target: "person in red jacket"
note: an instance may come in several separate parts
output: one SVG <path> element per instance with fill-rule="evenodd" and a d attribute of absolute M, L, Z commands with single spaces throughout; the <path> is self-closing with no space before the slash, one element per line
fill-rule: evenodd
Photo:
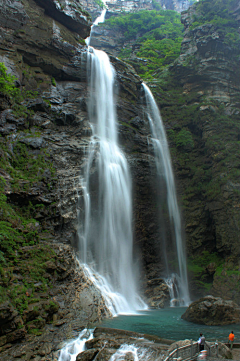
<path fill-rule="evenodd" d="M 232 349 L 233 348 L 233 344 L 235 335 L 234 334 L 232 330 L 230 334 L 229 333 L 229 338 L 230 348 Z"/>

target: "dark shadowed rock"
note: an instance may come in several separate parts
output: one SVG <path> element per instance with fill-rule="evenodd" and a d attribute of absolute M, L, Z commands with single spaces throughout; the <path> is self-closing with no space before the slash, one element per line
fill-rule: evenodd
<path fill-rule="evenodd" d="M 96 356 L 99 352 L 99 350 L 97 349 L 92 349 L 85 351 L 77 356 L 76 361 L 90 361 L 94 360 Z"/>
<path fill-rule="evenodd" d="M 183 319 L 195 323 L 209 325 L 222 325 L 235 324 L 240 322 L 240 309 L 238 305 L 232 301 L 227 301 L 217 297 L 210 296 L 206 296 L 190 304 L 190 305 L 186 311 L 181 317 Z"/>
<path fill-rule="evenodd" d="M 54 0 L 35 0 L 37 4 L 41 6 L 45 9 L 46 13 L 56 20 L 63 24 L 72 31 L 79 33 L 83 38 L 87 37 L 90 33 L 90 29 L 91 23 L 89 14 L 83 10 L 77 1 L 70 2 L 66 1 L 59 2 Z"/>
<path fill-rule="evenodd" d="M 147 282 L 147 288 L 145 294 L 148 300 L 149 306 L 153 308 L 164 308 L 164 307 L 169 305 L 170 303 L 170 299 L 169 288 L 165 282 L 161 279 L 152 279 Z"/>

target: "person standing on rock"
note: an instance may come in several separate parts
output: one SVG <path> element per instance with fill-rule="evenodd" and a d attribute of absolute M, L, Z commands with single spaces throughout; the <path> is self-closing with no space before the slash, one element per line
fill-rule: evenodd
<path fill-rule="evenodd" d="M 229 339 L 230 349 L 234 348 L 233 347 L 233 344 L 235 335 L 234 334 L 232 330 L 231 333 L 229 335 Z"/>
<path fill-rule="evenodd" d="M 200 351 L 204 350 L 205 340 L 205 338 L 203 334 L 201 332 L 200 335 L 198 342 L 199 346 L 199 351 L 202 352 Z"/>

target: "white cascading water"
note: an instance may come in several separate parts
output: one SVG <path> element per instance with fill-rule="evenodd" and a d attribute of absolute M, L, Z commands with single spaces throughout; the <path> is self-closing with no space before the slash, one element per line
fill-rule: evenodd
<path fill-rule="evenodd" d="M 147 115 L 150 125 L 152 136 L 152 142 L 154 149 L 157 172 L 159 176 L 164 176 L 166 181 L 168 210 L 170 219 L 173 225 L 176 243 L 178 261 L 179 271 L 179 277 L 178 282 L 180 299 L 182 300 L 182 304 L 187 305 L 190 303 L 187 274 L 185 250 L 182 239 L 182 234 L 180 213 L 177 198 L 174 177 L 171 163 L 171 159 L 164 127 L 158 107 L 150 90 L 147 85 L 143 83 L 147 107 Z M 169 276 L 166 278 L 170 278 L 170 274 Z"/>
<path fill-rule="evenodd" d="M 147 361 L 151 359 L 151 354 L 148 350 L 144 348 L 138 347 L 132 344 L 130 345 L 123 344 L 118 350 L 115 354 L 112 355 L 109 361 L 123 361 L 127 359 L 129 359 L 135 361 Z"/>
<path fill-rule="evenodd" d="M 114 291 L 110 284 L 109 283 L 106 279 L 106 278 L 95 272 L 86 264 L 81 264 L 84 273 L 87 279 L 90 279 L 96 287 L 100 290 L 101 294 L 105 301 L 106 306 L 112 315 L 113 317 L 120 313 L 125 313 L 129 312 L 129 306 L 126 298 L 119 293 Z M 131 314 L 133 311 L 130 310 Z"/>
<path fill-rule="evenodd" d="M 185 302 L 184 299 L 181 298 L 180 293 L 180 289 L 179 284 L 181 284 L 181 280 L 179 276 L 177 274 L 173 273 L 166 279 L 165 278 L 165 282 L 167 285 L 169 290 L 170 298 L 170 307 L 181 306 L 185 306 Z"/>
<path fill-rule="evenodd" d="M 110 297 L 109 304 L 114 303 L 115 313 L 132 313 L 138 309 L 147 308 L 137 294 L 137 290 L 133 264 L 132 245 L 132 207 L 131 180 L 126 158 L 118 145 L 116 110 L 114 98 L 114 92 L 115 72 L 106 53 L 89 47 L 88 54 L 89 89 L 90 97 L 88 108 L 93 134 L 89 148 L 88 159 L 84 177 L 81 181 L 83 191 L 85 212 L 83 229 L 79 229 L 80 256 L 82 261 L 91 271 L 91 279 L 102 292 L 103 296 Z M 96 172 L 94 176 L 95 186 L 91 188 L 91 173 Z M 79 220 L 80 226 L 83 221 Z"/>
<path fill-rule="evenodd" d="M 106 7 L 106 3 L 107 2 L 103 1 L 105 7 L 103 11 L 101 13 L 95 20 L 91 27 L 90 37 L 89 35 L 89 37 L 85 39 L 85 41 L 88 47 L 90 45 L 91 41 L 92 30 L 95 25 L 96 27 L 99 23 L 103 23 L 105 21 L 105 17 L 107 9 Z"/>
<path fill-rule="evenodd" d="M 75 361 L 78 354 L 82 352 L 86 349 L 85 345 L 86 341 L 91 340 L 93 337 L 93 330 L 84 329 L 79 335 L 77 339 L 73 340 L 68 343 L 61 349 L 58 361 Z"/>

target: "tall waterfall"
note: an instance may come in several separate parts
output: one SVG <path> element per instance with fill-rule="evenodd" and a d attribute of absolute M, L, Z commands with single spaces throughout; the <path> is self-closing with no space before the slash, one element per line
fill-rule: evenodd
<path fill-rule="evenodd" d="M 95 271 L 100 275 L 101 282 L 97 282 L 98 286 L 110 297 L 115 306 L 116 313 L 125 312 L 132 312 L 137 309 L 143 308 L 144 304 L 139 301 L 134 272 L 132 242 L 132 208 L 131 179 L 126 159 L 118 144 L 116 110 L 114 96 L 115 72 L 106 53 L 89 47 L 88 56 L 89 91 L 90 95 L 88 110 L 93 134 L 90 145 L 85 173 L 82 184 L 85 214 L 83 229 L 79 228 L 80 256 L 85 264 L 91 267 L 93 276 Z M 95 277 L 99 280 L 99 276 Z"/>
<path fill-rule="evenodd" d="M 103 2 L 105 6 L 105 7 L 103 11 L 101 13 L 96 19 L 92 25 L 91 28 L 90 36 L 89 37 L 85 39 L 86 44 L 89 46 L 91 43 L 92 29 L 93 31 L 94 26 L 96 26 L 100 23 L 103 23 L 105 20 L 106 10 L 107 12 L 105 1 Z"/>
<path fill-rule="evenodd" d="M 174 277 L 174 279 L 178 280 L 179 294 L 181 300 L 183 300 L 182 304 L 188 305 L 190 301 L 189 295 L 187 275 L 186 261 L 185 248 L 183 244 L 180 213 L 177 200 L 175 184 L 170 155 L 166 136 L 163 124 L 159 110 L 150 89 L 143 82 L 143 86 L 145 94 L 147 107 L 147 113 L 152 135 L 152 143 L 154 148 L 156 168 L 157 168 L 158 177 L 164 177 L 166 183 L 168 211 L 170 219 L 174 229 L 174 234 L 176 242 L 177 253 L 179 273 L 179 277 Z M 166 259 L 167 266 L 168 278 L 172 277 L 168 268 L 169 260 Z M 168 253 L 164 250 L 163 250 L 166 258 Z"/>

